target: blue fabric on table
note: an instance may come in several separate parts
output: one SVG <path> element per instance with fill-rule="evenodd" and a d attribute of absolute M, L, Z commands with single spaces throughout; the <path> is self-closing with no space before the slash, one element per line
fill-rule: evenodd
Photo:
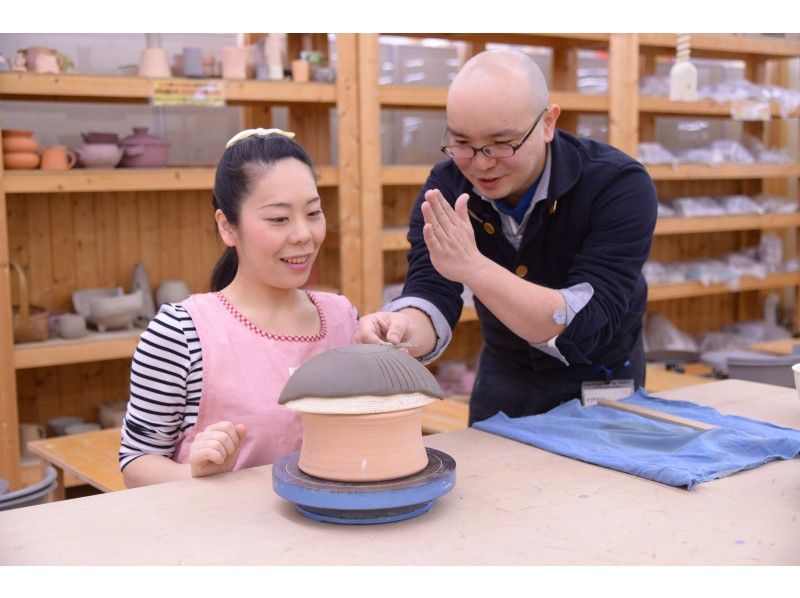
<path fill-rule="evenodd" d="M 579 399 L 568 401 L 544 414 L 515 418 L 510 418 L 501 412 L 486 420 L 473 424 L 474 428 L 513 439 L 555 453 L 674 486 L 685 486 L 690 489 L 697 484 L 761 465 L 771 460 L 795 458 L 800 452 L 800 431 L 744 417 L 722 414 L 715 409 L 684 401 L 668 400 L 652 396 L 640 389 L 622 401 L 718 426 L 713 430 L 701 431 L 601 406 L 583 407 Z"/>

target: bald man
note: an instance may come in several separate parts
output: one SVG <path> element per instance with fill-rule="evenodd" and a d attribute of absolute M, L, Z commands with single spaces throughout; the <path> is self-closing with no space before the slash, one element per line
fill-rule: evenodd
<path fill-rule="evenodd" d="M 473 292 L 484 341 L 470 404 L 470 424 L 502 411 L 511 418 L 541 413 L 580 395 L 582 382 L 632 378 L 637 388 L 644 384 L 645 366 L 641 333 L 648 292 L 641 270 L 650 251 L 658 208 L 654 184 L 640 163 L 611 146 L 567 134 L 555 127 L 561 109 L 550 101 L 545 78 L 536 63 L 523 52 L 485 51 L 467 62 L 450 85 L 447 98 L 447 124 L 441 148 L 447 158 L 435 165 L 418 197 L 410 218 L 408 271 L 402 294 L 376 313 L 362 317 L 356 337 L 359 342 L 411 343 L 411 353 L 426 363 L 438 358 L 449 342 L 463 306 L 461 295 L 464 284 Z"/>

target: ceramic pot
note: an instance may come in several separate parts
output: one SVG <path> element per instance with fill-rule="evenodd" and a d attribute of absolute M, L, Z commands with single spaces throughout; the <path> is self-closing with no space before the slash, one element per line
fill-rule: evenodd
<path fill-rule="evenodd" d="M 123 155 L 123 149 L 115 143 L 86 143 L 88 144 L 74 150 L 78 155 L 80 164 L 87 168 L 113 168 L 117 166 L 121 160 Z"/>
<path fill-rule="evenodd" d="M 124 152 L 121 162 L 122 167 L 162 167 L 167 165 L 170 144 L 162 139 L 148 134 L 148 127 L 133 127 L 134 133 L 120 142 Z"/>
<path fill-rule="evenodd" d="M 156 292 L 156 304 L 158 308 L 165 303 L 179 303 L 190 296 L 190 292 L 186 283 L 182 280 L 165 280 L 160 283 Z"/>
<path fill-rule="evenodd" d="M 56 59 L 56 50 L 47 47 L 35 46 L 26 49 L 25 54 L 27 71 L 40 72 L 43 71 L 37 71 L 37 60 L 42 56 L 50 56 Z M 57 60 L 56 65 L 57 67 Z"/>
<path fill-rule="evenodd" d="M 104 332 L 108 329 L 131 328 L 134 320 L 142 307 L 142 295 L 138 290 L 132 293 L 114 297 L 96 297 L 91 299 L 89 313 L 87 320 L 96 326 L 100 332 Z"/>
<path fill-rule="evenodd" d="M 168 60 L 166 50 L 156 47 L 151 47 L 143 50 L 140 56 L 138 67 L 138 75 L 142 77 L 159 78 L 167 78 L 171 77 L 171 71 Z"/>
<path fill-rule="evenodd" d="M 292 61 L 291 65 L 292 77 L 293 81 L 298 82 L 308 82 L 310 79 L 310 64 L 307 60 L 297 59 Z"/>
<path fill-rule="evenodd" d="M 41 54 L 36 57 L 35 61 L 34 72 L 41 74 L 60 74 L 60 69 L 57 57 L 55 54 Z"/>
<path fill-rule="evenodd" d="M 74 151 L 70 150 L 63 146 L 52 146 L 44 149 L 41 156 L 41 168 L 47 170 L 66 170 L 70 169 L 76 164 L 78 156 Z"/>
<path fill-rule="evenodd" d="M 2 129 L 2 138 L 4 139 L 12 137 L 32 137 L 33 132 L 28 130 L 24 130 Z"/>
<path fill-rule="evenodd" d="M 34 153 L 38 151 L 38 144 L 36 140 L 31 137 L 15 136 L 3 137 L 2 142 L 2 146 L 4 153 L 24 152 L 25 153 Z"/>
<path fill-rule="evenodd" d="M 249 48 L 241 47 L 222 47 L 221 52 L 222 78 L 227 79 L 247 79 L 247 60 L 249 52 Z"/>
<path fill-rule="evenodd" d="M 146 326 L 155 315 L 156 311 L 155 302 L 148 274 L 145 266 L 142 262 L 138 262 L 134 267 L 131 284 L 131 290 L 141 292 L 143 299 L 142 304 L 142 308 L 136 320 L 137 324 L 142 324 Z"/>
<path fill-rule="evenodd" d="M 91 300 L 98 297 L 115 297 L 123 295 L 125 291 L 120 287 L 103 287 L 101 288 L 91 288 L 74 291 L 71 296 L 74 309 L 79 314 L 87 318 L 90 316 Z"/>
<path fill-rule="evenodd" d="M 100 425 L 104 428 L 121 428 L 123 424 L 127 409 L 127 400 L 119 400 L 101 404 L 99 408 L 99 419 Z"/>
<path fill-rule="evenodd" d="M 38 153 L 32 152 L 9 152 L 3 154 L 3 161 L 5 169 L 33 169 L 38 167 L 40 162 L 40 157 Z"/>
<path fill-rule="evenodd" d="M 199 47 L 185 47 L 183 50 L 183 75 L 186 77 L 205 77 L 205 72 L 203 58 L 203 50 Z"/>
<path fill-rule="evenodd" d="M 100 424 L 90 422 L 86 423 L 79 423 L 70 425 L 65 428 L 65 435 L 70 435 L 91 432 L 97 431 L 101 429 Z"/>
<path fill-rule="evenodd" d="M 60 436 L 66 434 L 66 428 L 72 425 L 84 423 L 84 418 L 77 416 L 61 416 L 48 420 L 47 424 L 55 436 Z"/>
<path fill-rule="evenodd" d="M 80 338 L 85 336 L 89 333 L 86 324 L 86 319 L 81 314 L 63 314 L 56 320 L 56 331 L 61 338 L 69 339 Z"/>
<path fill-rule="evenodd" d="M 299 460 L 299 468 L 309 475 L 330 480 L 352 482 L 380 481 L 404 477 L 415 474 L 426 467 L 428 460 L 421 434 L 421 407 L 393 412 L 351 415 L 310 413 L 302 413 L 303 437 Z"/>

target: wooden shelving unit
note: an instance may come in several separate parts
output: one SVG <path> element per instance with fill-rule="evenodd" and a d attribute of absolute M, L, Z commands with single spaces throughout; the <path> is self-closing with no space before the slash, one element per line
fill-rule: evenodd
<path fill-rule="evenodd" d="M 424 34 L 411 37 L 434 37 L 473 44 L 464 57 L 482 50 L 488 41 L 552 47 L 553 65 L 550 100 L 563 108 L 559 126 L 569 129 L 576 113 L 608 114 L 610 143 L 635 157 L 639 143 L 654 133 L 652 122 L 658 116 L 730 118 L 735 103 L 717 103 L 712 101 L 674 102 L 665 97 L 639 96 L 640 69 L 646 74 L 660 57 L 674 58 L 676 38 L 675 34 L 599 34 L 586 37 L 577 35 Z M 386 218 L 387 198 L 391 205 L 400 204 L 401 193 L 414 194 L 427 178 L 431 165 L 391 165 L 378 162 L 380 109 L 395 108 L 444 110 L 447 90 L 442 87 L 403 85 L 378 85 L 377 35 L 360 37 L 362 113 L 364 192 L 364 247 L 379 246 L 385 255 L 398 255 L 408 250 L 406 223 Z M 672 190 L 698 185 L 723 190 L 720 194 L 754 193 L 767 187 L 765 182 L 800 178 L 800 164 L 794 164 L 650 165 L 646 168 L 662 192 L 662 187 Z M 720 233 L 740 236 L 739 243 L 747 243 L 760 231 L 795 231 L 800 223 L 799 214 L 772 214 L 695 218 L 661 218 L 654 233 L 659 244 L 674 242 L 679 247 L 670 254 L 681 254 L 681 247 L 691 248 L 698 244 L 689 242 L 692 235 L 712 239 Z M 748 79 L 765 82 L 766 62 L 800 57 L 800 43 L 751 35 L 691 35 L 693 57 L 734 59 L 746 61 Z M 703 286 L 698 282 L 652 286 L 649 297 L 652 307 L 661 309 L 673 300 L 713 300 L 722 298 L 797 287 L 800 283 L 796 274 L 774 274 L 763 280 L 746 278 L 735 288 L 724 285 Z M 575 91 L 575 52 L 579 48 L 601 49 L 608 51 L 609 89 L 608 95 L 584 95 Z M 365 300 L 370 310 L 380 305 L 387 266 L 373 259 L 364 263 Z M 725 309 L 737 310 L 759 298 L 728 300 Z M 780 107 L 773 102 L 770 109 L 772 120 L 781 121 Z M 761 123 L 746 125 L 748 131 L 762 136 Z M 691 317 L 692 309 L 685 309 L 677 319 Z M 798 118 L 800 111 L 794 110 L 788 118 Z"/>
<path fill-rule="evenodd" d="M 74 170 L 66 172 L 0 171 L 0 477 L 19 480 L 18 397 L 41 406 L 41 421 L 62 408 L 61 401 L 84 408 L 106 398 L 101 391 L 118 389 L 140 331 L 95 335 L 79 340 L 14 345 L 12 339 L 10 258 L 21 262 L 29 276 L 35 302 L 52 309 L 67 309 L 69 293 L 76 288 L 127 284 L 131 263 L 145 261 L 154 284 L 167 277 L 185 278 L 193 289 L 200 289 L 219 250 L 214 232 L 206 218 L 214 167 L 170 167 L 161 169 Z M 223 81 L 226 102 L 243 107 L 243 126 L 264 126 L 264 106 L 288 106 L 290 125 L 318 163 L 320 192 L 334 198 L 325 255 L 320 256 L 321 283 L 340 288 L 364 314 L 381 306 L 383 286 L 403 276 L 408 208 L 429 174 L 431 164 L 401 165 L 381 164 L 381 109 L 444 110 L 446 95 L 445 87 L 379 84 L 379 36 L 375 34 L 341 34 L 337 36 L 337 80 L 335 84 L 258 81 Z M 634 156 L 639 142 L 652 140 L 655 118 L 666 116 L 730 118 L 731 103 L 671 102 L 665 98 L 638 95 L 638 82 L 663 57 L 675 57 L 675 34 L 407 34 L 465 42 L 465 59 L 493 42 L 549 47 L 552 51 L 552 101 L 561 107 L 560 127 L 573 131 L 579 114 L 608 115 L 608 142 Z M 144 104 L 150 101 L 154 81 L 137 77 L 0 73 L 0 100 Z M 651 286 L 649 299 L 653 310 L 691 304 L 668 313 L 681 325 L 680 317 L 716 319 L 751 313 L 760 292 L 800 288 L 800 274 L 783 272 L 763 279 L 743 278 L 737 288 L 693 282 Z M 761 231 L 797 231 L 800 213 L 701 218 L 662 218 L 657 224 L 654 248 L 670 244 L 671 259 L 684 258 L 683 252 L 718 247 L 717 238 L 742 246 L 757 240 Z M 662 196 L 695 188 L 752 194 L 800 178 L 800 164 L 735 164 L 717 165 L 648 165 Z M 754 35 L 692 35 L 692 57 L 742 59 L 749 80 L 764 82 L 773 63 L 800 56 L 800 43 Z M 608 54 L 609 92 L 600 96 L 577 92 L 577 52 L 582 49 L 602 50 Z M 451 347 L 465 355 L 474 354 L 481 342 L 474 309 L 465 309 Z M 331 164 L 330 109 L 337 111 L 337 164 Z M 768 125 L 748 122 L 746 131 L 765 138 Z M 326 50 L 326 36 L 314 34 L 315 48 Z M 299 34 L 289 34 L 292 51 L 299 49 Z M 778 106 L 771 107 L 773 121 L 781 121 Z M 95 387 L 102 387 L 88 398 L 75 398 Z M 770 142 L 787 137 L 771 131 Z M 711 306 L 704 313 L 695 306 L 707 303 Z"/>
<path fill-rule="evenodd" d="M 34 170 L 3 171 L 0 165 L 0 449 L 0 476 L 16 484 L 26 477 L 20 469 L 17 425 L 23 398 L 27 417 L 41 422 L 68 411 L 92 420 L 99 402 L 127 395 L 127 373 L 141 330 L 97 333 L 72 341 L 55 338 L 44 342 L 13 344 L 11 304 L 16 301 L 16 284 L 10 276 L 9 260 L 17 260 L 26 272 L 33 302 L 51 311 L 71 310 L 70 293 L 77 288 L 129 285 L 132 265 L 143 260 L 153 285 L 166 278 L 183 278 L 194 293 L 205 290 L 209 273 L 221 250 L 211 218 L 209 192 L 213 187 L 215 167 L 169 167 L 153 169 L 75 169 L 65 172 Z M 214 80 L 222 85 L 227 104 L 243 106 L 241 127 L 269 126 L 267 107 L 277 105 L 289 107 L 289 124 L 315 159 L 323 201 L 330 201 L 328 240 L 318 258 L 320 280 L 311 285 L 339 289 L 359 305 L 361 288 L 359 171 L 348 166 L 358 162 L 357 77 L 356 34 L 337 35 L 337 83 Z M 139 77 L 44 74 L 0 72 L 0 100 L 141 104 L 150 102 L 154 80 Z M 337 111 L 337 165 L 331 164 L 330 109 Z M 327 52 L 327 34 L 310 34 L 315 48 Z M 289 34 L 290 51 L 299 51 L 301 34 Z"/>

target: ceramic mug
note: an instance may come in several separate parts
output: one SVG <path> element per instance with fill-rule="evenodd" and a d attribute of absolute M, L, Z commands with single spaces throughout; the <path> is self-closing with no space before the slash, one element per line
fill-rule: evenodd
<path fill-rule="evenodd" d="M 59 316 L 56 322 L 56 330 L 59 336 L 66 339 L 80 338 L 87 335 L 88 331 L 85 317 L 79 314 L 68 313 Z"/>
<path fill-rule="evenodd" d="M 36 423 L 21 423 L 19 426 L 20 450 L 22 458 L 28 457 L 32 455 L 28 448 L 28 442 L 43 439 L 47 436 L 44 427 Z"/>
<path fill-rule="evenodd" d="M 199 47 L 185 47 L 183 50 L 183 73 L 185 77 L 203 77 L 205 74 L 203 60 L 203 50 Z"/>
<path fill-rule="evenodd" d="M 249 48 L 231 47 L 223 47 L 221 50 L 222 78 L 227 79 L 247 79 L 247 61 L 249 52 Z"/>
<path fill-rule="evenodd" d="M 75 424 L 80 424 L 84 422 L 84 418 L 77 416 L 61 416 L 48 420 L 47 424 L 56 436 L 60 436 L 66 434 L 66 428 Z"/>
<path fill-rule="evenodd" d="M 310 79 L 310 64 L 307 60 L 298 59 L 292 61 L 291 65 L 292 77 L 293 81 L 298 82 L 308 82 Z"/>
<path fill-rule="evenodd" d="M 42 149 L 41 161 L 40 168 L 47 170 L 67 170 L 72 168 L 77 162 L 77 154 L 73 151 L 68 149 L 64 146 L 53 146 Z"/>

